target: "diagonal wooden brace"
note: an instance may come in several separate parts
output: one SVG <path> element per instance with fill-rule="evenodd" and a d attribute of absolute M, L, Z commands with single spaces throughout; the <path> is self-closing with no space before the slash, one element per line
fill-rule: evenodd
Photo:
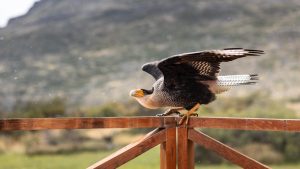
<path fill-rule="evenodd" d="M 109 156 L 88 167 L 88 169 L 114 169 L 133 159 L 166 140 L 166 130 L 164 129 L 160 129 L 158 128 L 149 133 L 144 137 L 140 140 L 134 143 L 128 145 Z"/>
<path fill-rule="evenodd" d="M 246 169 L 271 169 L 267 166 L 266 166 L 259 162 L 247 156 L 228 146 L 216 140 L 201 132 L 197 131 L 194 129 L 189 129 L 188 136 L 189 139 L 202 146 L 206 148 L 215 152 L 224 158 L 235 164 L 236 164 Z"/>

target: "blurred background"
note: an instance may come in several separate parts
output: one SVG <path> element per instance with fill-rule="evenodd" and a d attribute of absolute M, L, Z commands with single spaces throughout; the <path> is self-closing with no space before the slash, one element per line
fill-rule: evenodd
<path fill-rule="evenodd" d="M 201 116 L 254 117 L 279 118 L 300 118 L 300 112 L 300 28 L 300 1 L 296 0 L 221 0 L 198 1 L 170 0 L 56 0 L 27 0 L 22 2 L 15 0 L 1 0 L 0 7 L 0 118 L 67 117 L 141 116 L 159 114 L 164 110 L 150 110 L 143 108 L 128 95 L 131 88 L 150 88 L 154 81 L 151 76 L 141 71 L 140 67 L 144 63 L 180 53 L 209 49 L 219 49 L 231 47 L 240 47 L 264 50 L 266 54 L 260 57 L 250 57 L 222 65 L 223 74 L 259 73 L 261 82 L 254 86 L 239 87 L 218 96 L 218 100 L 211 104 L 203 107 L 198 111 Z M 99 130 L 55 130 L 39 132 L 0 132 L 0 168 L 84 168 L 116 150 L 140 137 L 148 131 L 143 129 L 128 130 L 111 129 Z M 232 131 L 205 129 L 204 132 L 254 158 L 275 168 L 300 168 L 300 133 Z M 203 168 L 235 168 L 213 153 L 197 146 L 195 161 Z M 159 168 L 158 147 L 152 150 L 120 168 Z"/>

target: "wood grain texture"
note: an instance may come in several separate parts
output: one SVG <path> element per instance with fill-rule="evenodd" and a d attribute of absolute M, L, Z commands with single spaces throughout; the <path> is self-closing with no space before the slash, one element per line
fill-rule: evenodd
<path fill-rule="evenodd" d="M 176 128 L 167 128 L 166 131 L 166 152 L 165 150 L 166 154 L 165 156 L 166 160 L 166 164 L 165 162 L 166 167 L 164 168 L 169 169 L 176 169 L 176 165 L 177 159 L 176 155 L 177 153 L 176 136 Z"/>
<path fill-rule="evenodd" d="M 188 140 L 188 128 L 184 127 L 180 127 L 177 129 L 178 133 L 178 169 L 194 169 L 195 166 L 194 157 L 195 152 L 194 147 L 194 143 L 190 140 Z"/>
<path fill-rule="evenodd" d="M 176 122 L 175 117 L 106 117 L 102 118 L 31 118 L 9 119 L 0 119 L 0 131 L 23 130 L 37 130 L 58 129 L 84 129 L 107 128 L 148 128 L 167 127 L 176 126 Z"/>
<path fill-rule="evenodd" d="M 173 128 L 167 128 L 166 131 L 166 141 L 161 144 L 160 147 L 160 169 L 176 169 L 177 156 L 177 149 L 176 140 L 177 136 L 176 129 L 175 127 Z"/>
<path fill-rule="evenodd" d="M 157 117 L 150 116 L 146 117 L 115 117 L 93 118 L 31 118 L 9 119 L 0 119 L 0 131 L 23 130 L 36 130 L 59 129 L 84 129 L 107 128 L 138 128 L 175 127 L 180 118 L 172 117 Z M 300 119 L 276 119 L 254 118 L 247 118 L 207 117 L 191 117 L 189 123 L 188 127 L 211 128 L 235 129 L 242 130 L 253 130 L 286 131 L 300 131 Z"/>
<path fill-rule="evenodd" d="M 202 128 L 217 128 L 228 129 L 249 130 L 256 130 L 275 131 L 282 131 L 299 132 L 300 130 L 300 119 L 277 119 L 255 118 L 243 118 L 211 117 L 191 117 L 189 123 L 189 127 Z"/>
<path fill-rule="evenodd" d="M 94 164 L 87 168 L 90 169 L 114 169 L 131 160 L 143 153 L 147 151 L 157 145 L 165 141 L 166 141 L 166 130 L 164 129 L 155 129 L 155 130 L 146 135 L 145 137 L 138 141 L 134 143 L 130 144 L 114 153 L 113 154 Z"/>
<path fill-rule="evenodd" d="M 188 134 L 188 138 L 198 144 L 206 148 L 215 152 L 224 158 L 232 162 L 233 163 L 238 165 L 246 169 L 270 169 L 269 167 L 264 165 L 261 163 L 249 157 L 222 143 L 212 138 L 201 132 L 199 132 L 193 129 L 189 129 Z"/>
<path fill-rule="evenodd" d="M 166 142 L 162 142 L 164 143 L 161 143 L 160 148 L 160 169 L 166 169 Z"/>

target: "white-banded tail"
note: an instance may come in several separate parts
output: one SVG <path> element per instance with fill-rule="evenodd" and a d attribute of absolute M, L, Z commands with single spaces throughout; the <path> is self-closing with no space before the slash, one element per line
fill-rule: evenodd
<path fill-rule="evenodd" d="M 257 74 L 253 74 L 247 75 L 247 74 L 245 75 L 234 75 L 218 76 L 215 85 L 211 86 L 211 90 L 215 93 L 218 94 L 224 92 L 228 90 L 232 87 L 244 85 L 251 85 L 257 83 L 258 79 L 258 75 Z"/>
<path fill-rule="evenodd" d="M 257 83 L 258 79 L 258 75 L 256 74 L 253 74 L 249 75 L 234 75 L 218 76 L 217 85 L 220 86 L 231 86 L 248 85 Z"/>

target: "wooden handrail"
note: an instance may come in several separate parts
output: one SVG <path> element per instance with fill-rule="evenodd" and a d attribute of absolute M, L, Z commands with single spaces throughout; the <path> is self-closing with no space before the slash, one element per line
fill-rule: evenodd
<path fill-rule="evenodd" d="M 275 131 L 288 131 L 299 132 L 300 130 L 300 119 L 282 119 L 260 118 L 242 118 L 220 117 L 194 117 L 192 118 L 191 118 L 189 123 L 189 127 L 202 128 L 211 128 L 228 129 L 249 130 Z"/>
<path fill-rule="evenodd" d="M 142 139 L 129 145 L 100 161 L 90 166 L 88 169 L 114 169 L 161 143 L 161 169 L 176 169 L 176 163 L 179 169 L 194 169 L 194 142 L 210 150 L 214 151 L 228 160 L 246 169 L 268 169 L 270 168 L 228 146 L 208 136 L 201 132 L 194 130 L 194 128 L 207 128 L 226 129 L 249 130 L 274 131 L 279 131 L 300 132 L 300 119 L 278 119 L 256 118 L 203 117 L 193 117 L 189 120 L 189 124 L 178 126 L 179 117 L 115 117 L 93 118 L 33 118 L 3 119 L 0 120 L 0 131 L 29 130 L 67 129 L 80 129 L 113 128 L 157 128 Z"/>
<path fill-rule="evenodd" d="M 160 127 L 165 128 L 172 127 L 176 126 L 179 119 L 178 117 L 158 117 L 152 116 L 146 117 L 119 117 L 85 118 L 29 118 L 7 119 L 0 119 L 0 131 L 23 130 L 36 130 L 59 129 L 85 129 L 108 128 L 155 128 Z M 192 117 L 189 122 L 189 127 L 200 128 L 217 128 L 228 129 L 249 130 L 282 131 L 293 131 L 295 132 L 300 131 L 300 119 L 278 119 L 256 118 L 240 118 L 218 117 Z"/>
<path fill-rule="evenodd" d="M 85 129 L 108 128 L 150 128 L 165 127 L 176 126 L 176 121 L 175 117 L 155 117 L 112 117 L 86 118 L 82 117 L 74 118 L 27 118 L 5 119 L 0 119 L 0 131 L 24 130 L 36 130 L 59 129 Z"/>

